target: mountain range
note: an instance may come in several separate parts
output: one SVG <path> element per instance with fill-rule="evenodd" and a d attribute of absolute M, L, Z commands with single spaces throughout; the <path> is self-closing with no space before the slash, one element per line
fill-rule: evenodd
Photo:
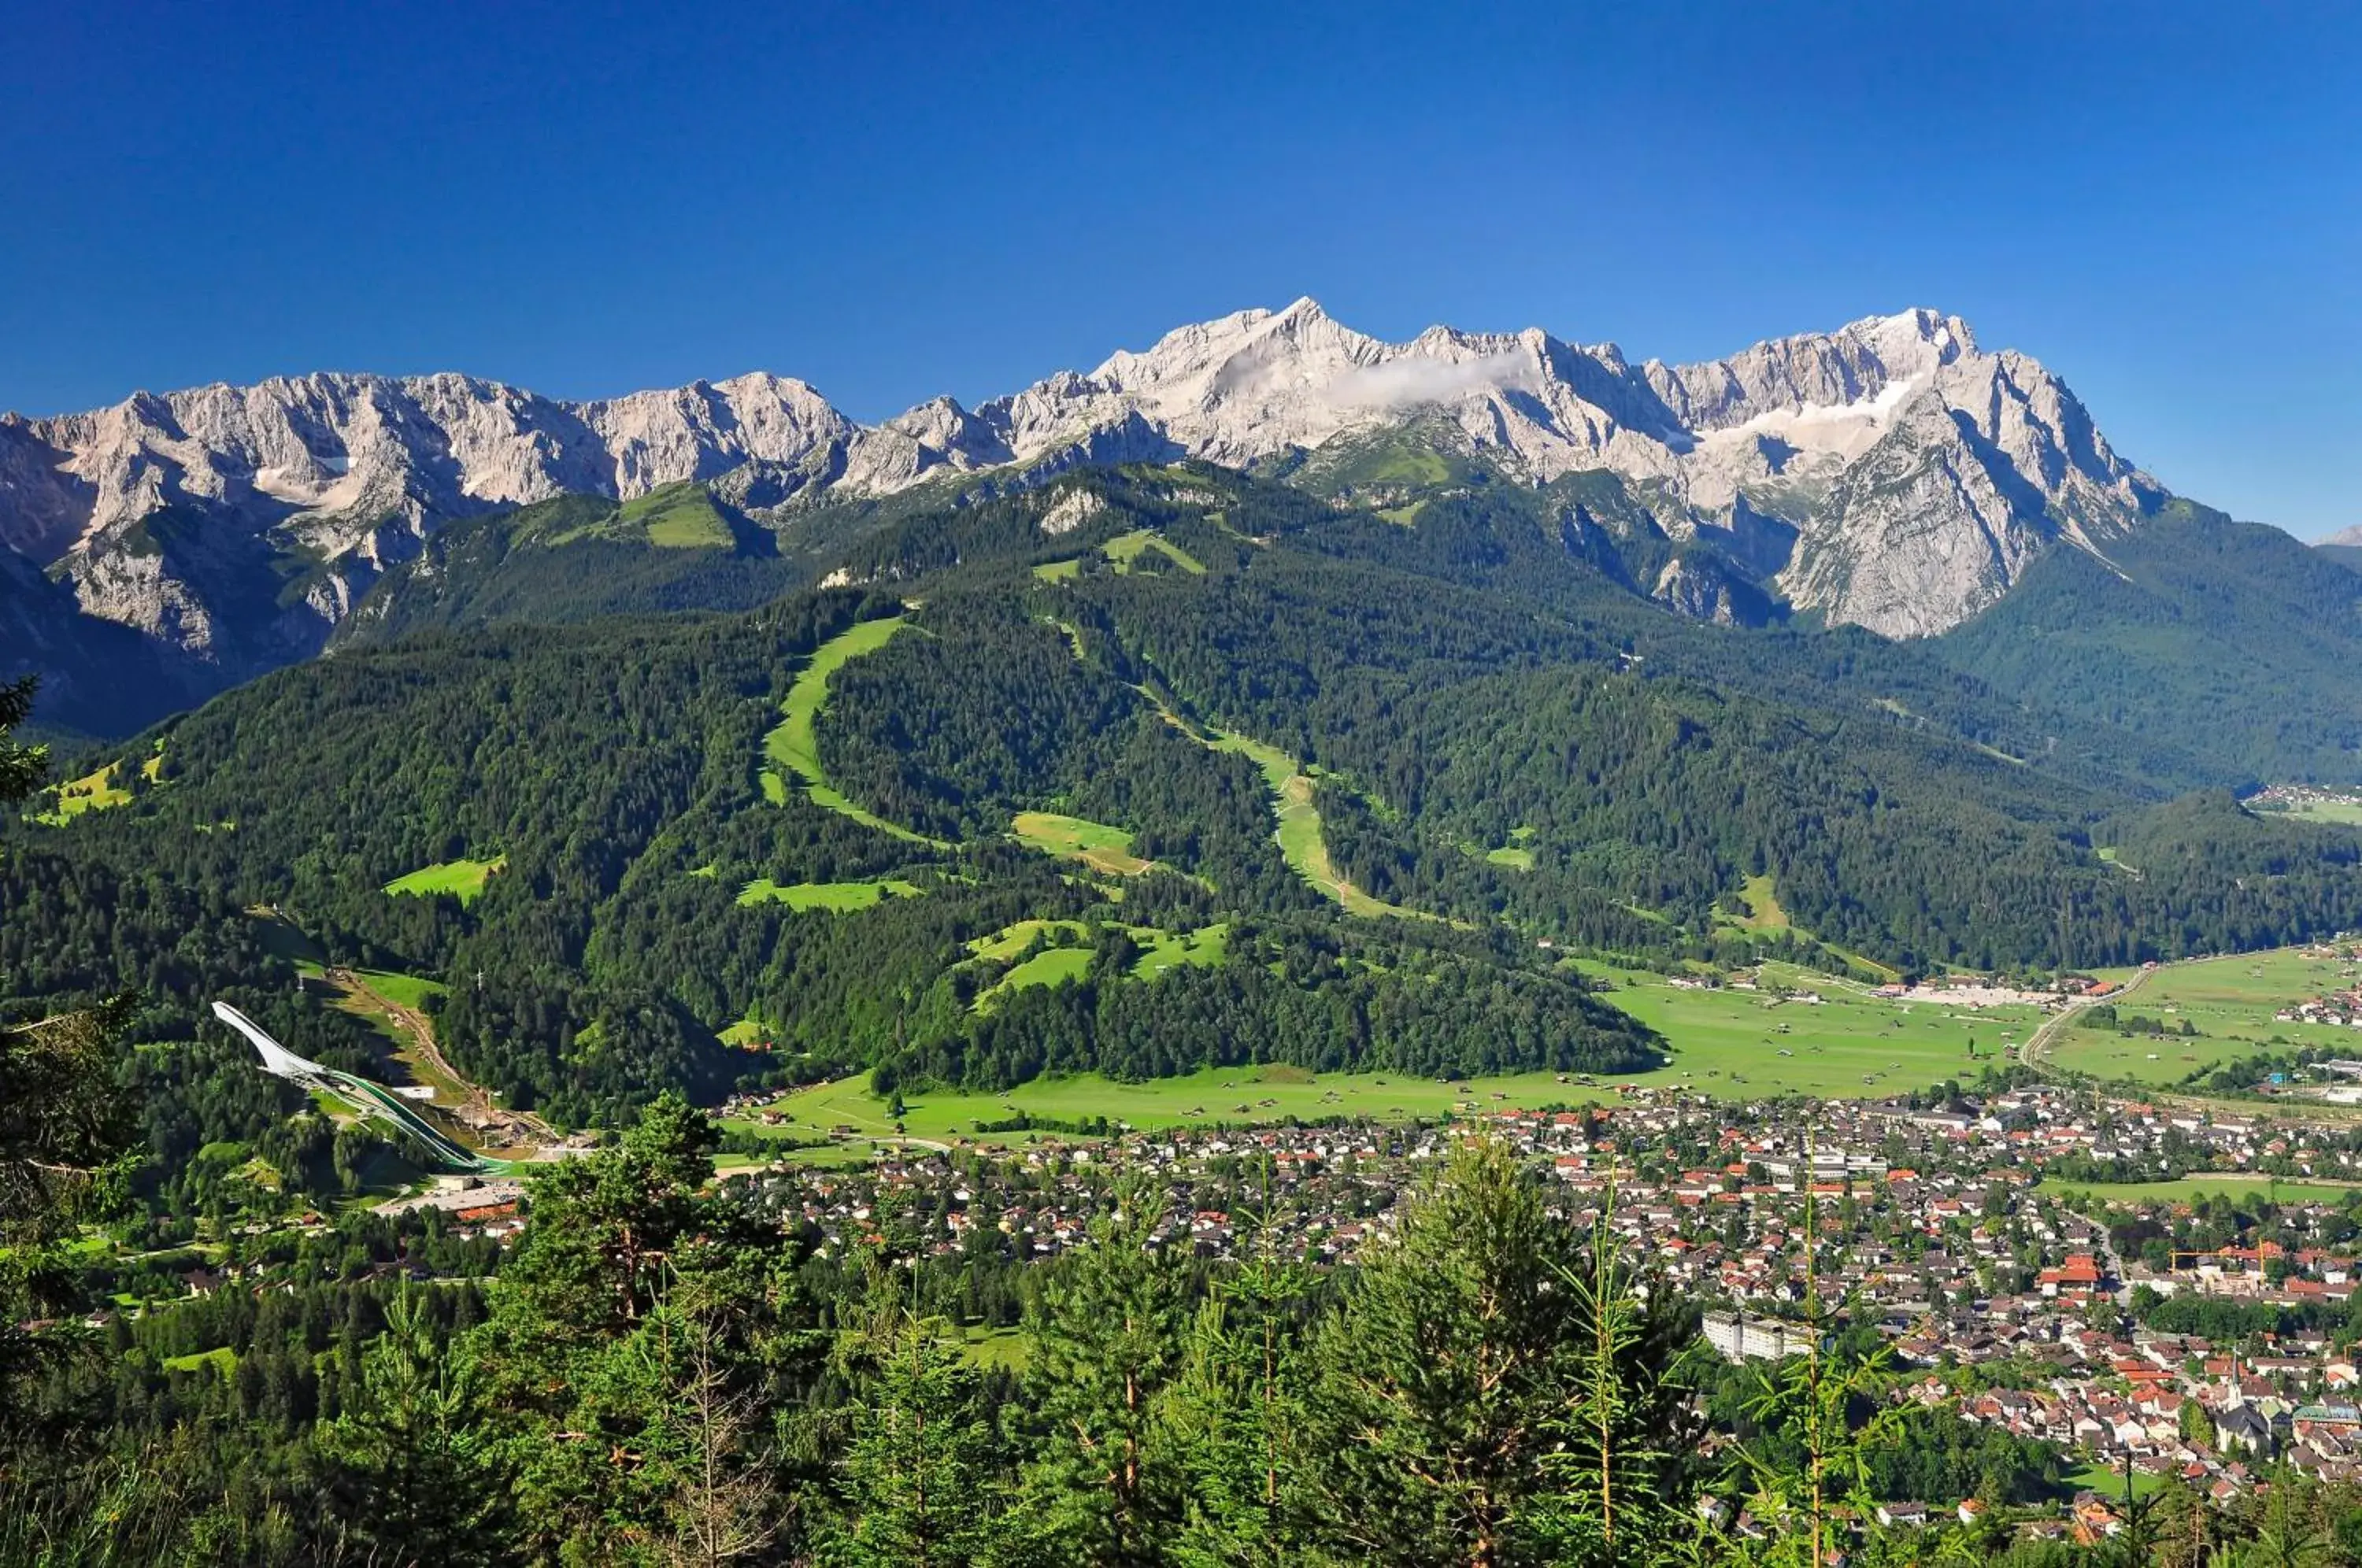
<path fill-rule="evenodd" d="M 684 480 L 709 483 L 721 502 L 767 526 L 811 509 L 987 477 L 996 491 L 1026 486 L 1083 463 L 1192 457 L 1242 469 L 1311 469 L 1377 434 L 1416 426 L 1430 445 L 1532 486 L 1592 472 L 1617 476 L 1671 539 L 1719 539 L 1767 602 L 1897 637 L 1941 634 L 1995 602 L 2055 543 L 2100 554 L 2168 499 L 2161 486 L 2118 456 L 2065 383 L 2022 353 L 1984 351 L 1960 318 L 1919 309 L 1763 343 L 1723 359 L 1677 367 L 1529 330 L 1500 336 L 1434 327 L 1402 344 L 1357 334 L 1307 300 L 1175 329 L 1143 352 L 1119 351 L 1088 373 L 1063 372 L 972 409 L 941 397 L 873 426 L 847 418 L 806 383 L 765 373 L 579 403 L 459 374 L 403 378 L 328 373 L 132 397 L 108 409 L 52 418 L 0 417 L 0 547 L 67 589 L 82 615 L 129 626 L 210 686 L 316 652 L 383 572 L 450 522 L 574 493 L 629 501 Z M 1667 563 L 1666 601 L 1731 613 L 1731 596 Z M 9 588 L 6 613 L 24 627 L 35 618 L 25 589 Z"/>

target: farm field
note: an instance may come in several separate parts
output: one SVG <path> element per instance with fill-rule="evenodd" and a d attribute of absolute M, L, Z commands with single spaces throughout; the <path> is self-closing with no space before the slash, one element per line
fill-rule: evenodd
<path fill-rule="evenodd" d="M 1076 860 L 1105 874 L 1120 876 L 1141 875 L 1153 865 L 1130 852 L 1134 834 L 1124 829 L 1087 820 L 1044 812 L 1018 812 L 1012 821 L 1010 833 L 1021 840 L 1056 857 Z"/>
<path fill-rule="evenodd" d="M 1652 1085 L 1674 1084 L 1727 1099 L 1793 1092 L 1828 1098 L 1882 1096 L 1976 1073 L 2003 1060 L 2003 1043 L 2024 1042 L 2041 1020 L 2040 1010 L 2027 1005 L 1974 1010 L 1936 1003 L 1896 1003 L 1830 977 L 1791 966 L 1766 963 L 1760 970 L 1765 987 L 1812 991 L 1823 1003 L 1773 1002 L 1768 992 L 1679 988 L 1655 974 L 1616 973 L 1617 988 L 1605 999 L 1658 1030 L 1673 1048 L 1671 1066 L 1625 1081 Z"/>
<path fill-rule="evenodd" d="M 877 817 L 854 803 L 830 785 L 817 752 L 816 721 L 826 700 L 829 679 L 844 663 L 881 647 L 906 625 L 903 616 L 860 623 L 821 646 L 798 675 L 782 704 L 782 722 L 765 735 L 764 755 L 770 766 L 762 772 L 761 784 L 767 797 L 775 803 L 785 802 L 789 774 L 800 780 L 810 799 L 818 805 L 906 841 L 932 845 L 935 841 Z"/>
<path fill-rule="evenodd" d="M 458 898 L 463 906 L 470 904 L 482 891 L 490 877 L 504 867 L 506 856 L 497 856 L 488 861 L 464 859 L 426 866 L 386 883 L 381 890 L 390 895 L 427 897 L 448 893 Z"/>
<path fill-rule="evenodd" d="M 833 912 L 850 912 L 870 908 L 888 897 L 919 897 L 922 890 L 915 884 L 898 878 L 863 881 L 781 885 L 767 878 L 748 882 L 734 900 L 741 906 L 749 906 L 764 902 L 779 902 L 797 911 L 825 910 Z"/>
<path fill-rule="evenodd" d="M 2342 801 L 2323 800 L 2307 801 L 2290 810 L 2287 814 L 2305 820 L 2349 825 L 2362 825 L 2362 801 Z"/>
<path fill-rule="evenodd" d="M 2100 1077 L 2161 1085 L 2177 1082 L 2194 1070 L 2270 1048 L 2275 1037 L 2291 1046 L 2323 1046 L 2362 1056 L 2362 1031 L 2316 1024 L 2275 1021 L 2273 1014 L 2291 1002 L 2356 984 L 2356 966 L 2330 958 L 2310 957 L 2301 947 L 2169 964 L 2150 973 L 2138 990 L 2124 1003 L 2124 1011 L 2175 1026 L 2187 1018 L 2203 1038 L 2121 1036 L 2113 1030 L 2080 1026 L 2070 1029 L 2047 1056 L 2058 1066 Z"/>
<path fill-rule="evenodd" d="M 2340 1205 L 2360 1189 L 2352 1185 L 2326 1182 L 2275 1179 L 2237 1175 L 2200 1175 L 2169 1181 L 2134 1183 L 2076 1182 L 2045 1178 L 2036 1190 L 2051 1193 L 2074 1193 L 2124 1202 L 2191 1202 L 2204 1196 L 2257 1199 L 2284 1203 L 2314 1201 Z"/>

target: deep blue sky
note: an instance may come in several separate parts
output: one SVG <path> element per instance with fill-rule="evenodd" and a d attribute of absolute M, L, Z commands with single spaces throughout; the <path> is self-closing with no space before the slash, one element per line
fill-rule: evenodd
<path fill-rule="evenodd" d="M 2123 451 L 2180 491 L 2309 536 L 2361 521 L 2362 7 L 2048 6 L 860 6 L 788 0 L 733 8 L 473 1 L 399 6 L 17 6 L 0 59 L 0 407 L 48 414 L 173 386 L 322 368 L 471 371 L 573 397 L 768 369 L 806 378 L 855 417 L 877 418 L 941 391 L 971 402 L 1214 314 L 1310 293 L 1362 330 L 1403 337 L 1431 322 L 1618 341 L 1634 357 L 1697 358 L 1918 303 L 1966 315 L 1987 347 L 2021 347 L 2069 379 Z"/>

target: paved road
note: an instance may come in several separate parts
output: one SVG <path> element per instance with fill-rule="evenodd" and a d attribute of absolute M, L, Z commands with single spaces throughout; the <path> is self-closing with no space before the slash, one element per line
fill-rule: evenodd
<path fill-rule="evenodd" d="M 2155 971 L 2143 969 L 2119 989 L 2103 995 L 2077 998 L 2040 1026 L 2027 1040 L 2020 1055 L 2021 1061 L 2030 1067 L 2040 1068 L 2043 1055 L 2081 1012 L 2102 1003 L 2113 1003 L 2137 989 Z"/>

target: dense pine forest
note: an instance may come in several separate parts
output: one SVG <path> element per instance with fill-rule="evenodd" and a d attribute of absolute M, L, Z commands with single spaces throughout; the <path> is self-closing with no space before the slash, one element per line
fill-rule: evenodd
<path fill-rule="evenodd" d="M 1282 485 L 1192 465 L 1084 471 L 1043 491 L 823 525 L 837 582 L 746 611 L 434 628 L 436 612 L 503 572 L 608 584 L 595 609 L 660 609 L 597 551 L 714 557 L 755 548 L 715 510 L 712 550 L 655 550 L 596 510 L 549 504 L 446 542 L 435 573 L 389 578 L 366 626 L 411 630 L 272 675 L 63 770 L 105 780 L 103 805 L 9 824 L 0 862 L 0 994 L 23 1017 L 128 993 L 174 1121 L 218 1134 L 203 1101 L 201 998 L 242 998 L 312 1040 L 369 1043 L 296 995 L 291 927 L 327 960 L 429 977 L 447 986 L 436 1030 L 469 1075 L 563 1126 L 612 1125 L 668 1086 L 709 1101 L 736 1082 L 801 1082 L 855 1070 L 990 1089 L 1066 1070 L 1138 1077 L 1258 1061 L 1432 1075 L 1526 1067 L 1617 1073 L 1657 1060 L 1650 1034 L 1592 993 L 1584 955 L 1643 966 L 1773 955 L 1880 979 L 1946 966 L 2051 970 L 2269 945 L 2362 922 L 2362 844 L 2350 830 L 2247 813 L 2190 753 L 1996 694 L 1919 648 L 1841 634 L 1701 626 L 1633 598 L 1595 558 L 1537 526 L 1532 495 L 1477 482 L 1424 503 L 1415 529 Z M 1025 815 L 1048 813 L 1128 845 L 1114 863 L 1011 834 Z M 388 891 L 414 871 L 494 865 L 480 890 Z M 1219 931 L 1221 961 L 1146 968 L 1145 950 Z M 1576 509 L 1608 547 L 1629 497 L 1587 492 Z M 1787 917 L 1776 930 L 1732 917 L 1750 888 L 1769 890 Z M 808 739 L 785 738 L 802 681 Z M 329 1170 L 327 1150 L 281 1164 Z"/>
<path fill-rule="evenodd" d="M 1261 1248 L 1219 1263 L 1157 1242 L 1160 1195 L 1106 1185 L 1090 1244 L 1043 1264 L 985 1234 L 947 1260 L 881 1209 L 859 1250 L 832 1253 L 760 1183 L 717 1179 L 710 1108 L 733 1092 L 865 1075 L 882 1099 L 930 1085 L 988 1091 L 1076 1072 L 1135 1080 L 1217 1067 L 1611 1076 L 1661 1065 L 1666 1042 L 1617 1006 L 1601 971 L 1786 961 L 1867 982 L 1964 968 L 2035 975 L 2279 944 L 2362 925 L 2362 833 L 2246 811 L 2217 745 L 2172 713 L 2014 666 L 2011 638 L 1899 646 L 1855 631 L 1700 624 L 1632 592 L 1672 547 L 1620 485 L 1509 490 L 1462 472 L 1405 526 L 1354 499 L 1191 463 L 1084 470 L 1027 493 L 933 497 L 767 533 L 701 491 L 665 499 L 708 537 L 698 549 L 652 545 L 615 506 L 567 499 L 448 532 L 418 567 L 388 574 L 340 646 L 111 745 L 1 756 L 0 964 L 0 1181 L 6 1181 L 0 1562 L 1580 1562 L 1817 1561 L 1841 1534 L 1860 1560 L 2082 1561 L 1968 1524 L 1908 1541 L 1856 1528 L 1879 1498 L 2055 1494 L 2055 1456 L 1874 1399 L 1893 1368 L 1832 1302 L 1817 1352 L 1766 1372 L 1700 1364 L 1693 1307 L 1626 1268 L 1502 1150 L 1473 1143 L 1400 1209 L 1399 1242 L 1345 1270 Z M 390 1039 L 309 983 L 337 966 L 415 977 L 450 1061 L 512 1107 L 604 1144 L 538 1178 L 513 1246 L 353 1204 L 421 1174 L 382 1124 L 325 1116 L 208 1014 L 223 999 L 330 1068 L 392 1079 Z M 2292 1485 L 2202 1529 L 2243 1562 L 2348 1528 L 2354 1499 Z M 200 1229 L 269 1281 L 74 1331 L 93 1303 L 193 1266 Z M 2196 1517 L 2169 1495 L 2119 1545 L 2133 1562 Z M 2318 734 L 2234 743 L 2301 775 Z M 78 1247 L 102 1225 L 130 1244 L 103 1265 Z M 1022 1349 L 998 1363 L 970 1353 L 979 1325 Z"/>

